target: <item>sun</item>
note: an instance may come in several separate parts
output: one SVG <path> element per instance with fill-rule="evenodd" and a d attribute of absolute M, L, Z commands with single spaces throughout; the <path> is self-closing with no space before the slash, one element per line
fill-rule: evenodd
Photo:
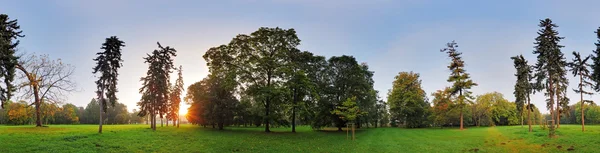
<path fill-rule="evenodd" d="M 185 104 L 181 105 L 183 106 L 180 106 L 179 113 L 181 117 L 182 115 L 182 117 L 187 115 L 189 106 Z"/>

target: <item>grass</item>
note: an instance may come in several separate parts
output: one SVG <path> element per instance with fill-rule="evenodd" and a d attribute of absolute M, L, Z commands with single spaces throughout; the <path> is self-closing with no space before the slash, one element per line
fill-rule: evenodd
<path fill-rule="evenodd" d="M 155 131 L 151 131 L 147 125 L 104 125 L 104 134 L 97 134 L 97 125 L 52 125 L 46 128 L 38 128 L 30 126 L 0 126 L 0 152 L 146 152 L 565 152 L 573 146 L 575 152 L 595 152 L 600 144 L 600 126 L 586 126 L 586 132 L 582 134 L 580 125 L 561 125 L 556 138 L 548 139 L 547 132 L 536 127 L 534 132 L 528 134 L 527 127 L 514 126 L 492 127 L 472 127 L 465 130 L 432 128 L 422 129 L 381 128 L 364 128 L 357 131 L 357 141 L 346 140 L 346 132 L 336 132 L 314 131 L 307 127 L 298 127 L 298 133 L 290 133 L 290 128 L 274 128 L 272 133 L 264 133 L 262 128 L 228 128 L 222 131 L 190 125 L 183 125 L 179 129 L 172 127 L 160 127 Z"/>

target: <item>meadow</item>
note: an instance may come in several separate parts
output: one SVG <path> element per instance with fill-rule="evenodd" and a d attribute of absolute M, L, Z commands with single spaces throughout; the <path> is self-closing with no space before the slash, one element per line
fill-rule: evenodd
<path fill-rule="evenodd" d="M 576 152 L 595 152 L 600 145 L 600 141 L 597 137 L 600 132 L 600 126 L 587 126 L 588 131 L 582 133 L 579 125 L 561 125 L 556 138 L 549 139 L 546 132 L 537 127 L 534 132 L 528 134 L 526 126 L 472 127 L 462 131 L 450 128 L 441 129 L 437 128 L 415 129 L 391 128 L 365 128 L 358 130 L 355 141 L 346 140 L 346 132 L 324 131 L 314 131 L 306 126 L 300 127 L 297 133 L 290 133 L 288 128 L 273 128 L 274 132 L 264 133 L 262 128 L 228 128 L 222 131 L 190 125 L 183 125 L 178 129 L 174 127 L 160 127 L 154 132 L 145 125 L 106 125 L 104 134 L 97 134 L 97 125 L 52 125 L 46 128 L 38 128 L 31 126 L 0 126 L 0 152 L 146 152 L 565 152 L 571 148 Z"/>

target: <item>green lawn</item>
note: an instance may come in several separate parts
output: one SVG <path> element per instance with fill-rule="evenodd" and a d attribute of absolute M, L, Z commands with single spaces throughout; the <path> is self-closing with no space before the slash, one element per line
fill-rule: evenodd
<path fill-rule="evenodd" d="M 147 128 L 147 125 L 105 125 L 103 134 L 97 134 L 97 125 L 52 125 L 47 128 L 37 128 L 30 126 L 0 126 L 0 152 L 146 152 L 311 152 L 472 152 L 476 151 L 482 152 L 566 152 L 572 145 L 576 152 L 597 152 L 600 146 L 600 126 L 586 126 L 588 131 L 582 133 L 579 125 L 561 125 L 557 138 L 549 139 L 545 131 L 541 131 L 536 125 L 534 133 L 528 133 L 527 128 L 518 126 L 469 128 L 463 131 L 455 129 L 433 129 L 367 128 L 357 131 L 357 141 L 345 140 L 346 132 L 331 132 L 313 131 L 308 127 L 300 127 L 298 133 L 290 133 L 290 128 L 274 128 L 272 133 L 264 133 L 262 128 L 229 128 L 225 131 L 221 131 L 189 125 L 184 125 L 178 129 L 171 127 L 160 127 L 154 132 Z"/>

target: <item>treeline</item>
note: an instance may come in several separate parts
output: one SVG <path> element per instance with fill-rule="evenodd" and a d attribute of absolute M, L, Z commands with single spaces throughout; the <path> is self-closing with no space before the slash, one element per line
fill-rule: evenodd
<path fill-rule="evenodd" d="M 516 125 L 529 122 L 524 121 L 518 110 L 516 103 L 508 101 L 501 93 L 495 92 L 474 96 L 474 101 L 467 102 L 461 105 L 459 97 L 451 95 L 452 89 L 448 87 L 442 90 L 438 90 L 432 94 L 433 100 L 430 102 L 427 98 L 426 93 L 422 88 L 419 74 L 412 72 L 400 72 L 395 78 L 392 89 L 388 93 L 388 103 L 390 107 L 391 121 L 391 126 L 401 126 L 411 128 L 428 127 L 432 126 L 439 127 L 460 126 L 461 120 L 461 112 L 463 112 L 463 125 L 476 126 Z M 538 108 L 534 108 L 532 124 L 541 124 L 542 120 L 542 116 Z"/>
<path fill-rule="evenodd" d="M 98 124 L 99 120 L 99 103 L 94 99 L 85 107 L 78 107 L 69 103 L 62 105 L 54 103 L 43 103 L 40 109 L 41 111 L 41 117 L 43 124 Z M 0 109 L 0 124 L 20 125 L 35 124 L 35 109 L 23 101 L 18 102 L 7 102 L 5 108 Z M 104 116 L 104 122 L 107 124 L 142 124 L 147 119 L 137 116 L 138 112 L 135 111 L 130 114 L 127 110 L 127 106 L 121 103 L 117 103 L 114 107 L 108 107 L 107 112 Z"/>
<path fill-rule="evenodd" d="M 261 28 L 250 34 L 241 34 L 235 37 L 228 43 L 209 49 L 204 55 L 210 74 L 201 81 L 188 86 L 185 99 L 191 106 L 188 110 L 187 120 L 194 124 L 216 127 L 222 130 L 224 126 L 236 125 L 241 126 L 265 126 L 265 132 L 269 132 L 272 126 L 291 126 L 294 133 L 296 125 L 309 125 L 316 130 L 325 127 L 337 127 L 340 131 L 348 121 L 343 116 L 333 113 L 335 109 L 348 99 L 356 97 L 356 104 L 363 113 L 351 122 L 359 127 L 387 125 L 389 119 L 385 104 L 377 98 L 377 92 L 373 87 L 373 74 L 366 63 L 359 63 L 354 57 L 345 55 L 326 58 L 307 51 L 301 51 L 296 47 L 301 44 L 294 29 L 276 28 Z"/>

